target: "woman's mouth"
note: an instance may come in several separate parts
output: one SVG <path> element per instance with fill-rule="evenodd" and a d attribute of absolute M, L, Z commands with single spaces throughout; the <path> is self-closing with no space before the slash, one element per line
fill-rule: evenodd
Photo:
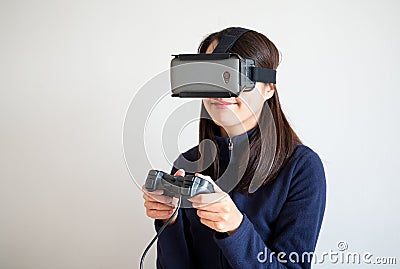
<path fill-rule="evenodd" d="M 211 101 L 211 105 L 217 108 L 226 108 L 231 107 L 235 105 L 237 105 L 237 103 L 235 102 L 228 102 L 220 100 L 218 101 Z"/>

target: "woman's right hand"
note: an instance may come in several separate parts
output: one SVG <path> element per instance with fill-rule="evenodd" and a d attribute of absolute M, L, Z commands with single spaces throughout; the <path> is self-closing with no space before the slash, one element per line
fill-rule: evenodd
<path fill-rule="evenodd" d="M 151 192 L 147 191 L 143 185 L 142 188 L 144 201 L 144 205 L 146 209 L 146 215 L 151 218 L 155 219 L 159 219 L 164 222 L 168 220 L 172 216 L 175 209 L 175 206 L 172 204 L 173 200 L 171 197 L 165 196 L 163 194 L 163 190 L 158 190 Z M 184 169 L 180 169 L 173 175 L 178 176 L 184 176 L 185 174 Z M 177 215 L 171 220 L 170 224 L 174 223 L 177 217 Z"/>

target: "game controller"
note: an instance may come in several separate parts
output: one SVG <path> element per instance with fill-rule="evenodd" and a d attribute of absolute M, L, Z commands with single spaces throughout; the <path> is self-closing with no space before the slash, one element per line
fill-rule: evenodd
<path fill-rule="evenodd" d="M 164 190 L 163 194 L 170 197 L 183 198 L 190 198 L 198 194 L 214 193 L 214 189 L 212 183 L 203 178 L 198 177 L 193 175 L 179 176 L 174 176 L 164 172 L 157 170 L 150 170 L 145 183 L 145 187 L 147 191 Z"/>

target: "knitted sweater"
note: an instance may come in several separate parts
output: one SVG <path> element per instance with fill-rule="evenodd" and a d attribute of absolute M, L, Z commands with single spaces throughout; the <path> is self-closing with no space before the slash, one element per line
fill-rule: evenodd
<path fill-rule="evenodd" d="M 178 217 L 174 223 L 166 227 L 159 237 L 157 244 L 157 269 L 210 268 L 214 269 L 223 268 L 252 268 L 310 268 L 312 253 L 315 249 L 324 213 L 326 200 L 326 183 L 323 165 L 318 155 L 308 147 L 298 143 L 293 153 L 278 175 L 272 182 L 257 189 L 254 193 L 244 194 L 235 189 L 228 193 L 243 215 L 243 220 L 237 230 L 229 236 L 215 231 L 201 223 L 194 208 L 179 208 Z M 180 164 L 183 157 L 190 161 L 198 160 L 198 147 L 196 146 L 179 156 L 175 162 L 171 172 L 173 174 L 180 168 Z M 228 147 L 228 138 L 216 137 L 220 150 L 220 162 L 226 166 L 229 161 L 230 155 Z M 252 131 L 231 138 L 232 143 L 239 142 L 250 135 Z M 162 225 L 162 221 L 155 219 L 155 227 L 157 232 Z"/>

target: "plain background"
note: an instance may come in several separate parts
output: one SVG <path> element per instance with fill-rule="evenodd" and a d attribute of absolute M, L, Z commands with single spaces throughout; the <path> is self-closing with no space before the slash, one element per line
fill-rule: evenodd
<path fill-rule="evenodd" d="M 56 268 L 138 268 L 138 260 L 143 250 L 154 234 L 152 221 L 145 216 L 141 193 L 128 174 L 123 158 L 122 129 L 125 113 L 134 94 L 149 79 L 168 68 L 171 54 L 195 52 L 201 39 L 209 33 L 231 26 L 242 26 L 264 33 L 277 45 L 283 56 L 278 72 L 278 87 L 284 111 L 303 142 L 318 153 L 324 164 L 327 177 L 328 199 L 325 217 L 316 252 L 337 251 L 337 242 L 346 241 L 350 251 L 369 252 L 376 256 L 397 257 L 400 237 L 398 155 L 400 148 L 398 118 L 400 114 L 398 77 L 400 69 L 400 3 L 396 1 L 213 1 L 80 1 L 0 1 L 0 265 L 1 269 Z M 190 125 L 180 143 L 196 142 L 196 125 Z M 153 248 L 147 259 L 146 268 L 154 268 L 155 252 Z M 348 267 L 327 262 L 314 268 Z M 397 266 L 369 265 L 369 268 L 393 268 Z"/>

